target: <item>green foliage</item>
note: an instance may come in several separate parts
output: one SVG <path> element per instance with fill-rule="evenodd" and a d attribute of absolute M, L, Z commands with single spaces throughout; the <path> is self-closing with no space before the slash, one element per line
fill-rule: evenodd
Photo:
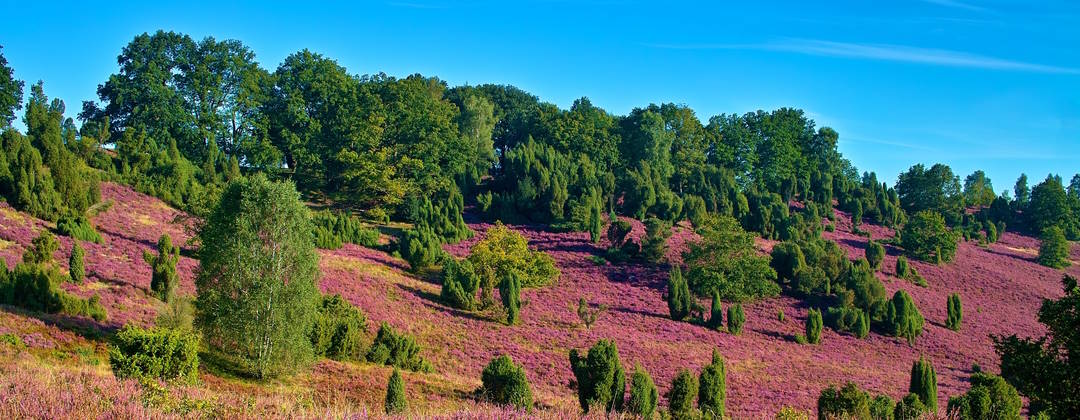
<path fill-rule="evenodd" d="M 603 409 L 608 412 L 621 411 L 625 392 L 625 376 L 620 362 L 617 348 L 614 342 L 607 340 L 601 340 L 588 351 L 587 356 L 582 357 L 576 349 L 572 349 L 569 356 L 572 369 L 576 380 L 579 402 L 583 410 L 587 412 L 594 407 Z"/>
<path fill-rule="evenodd" d="M 196 274 L 196 323 L 210 349 L 234 360 L 237 370 L 261 378 L 271 377 L 301 368 L 314 359 L 309 333 L 317 316 L 319 292 L 315 284 L 318 257 L 313 244 L 309 210 L 300 202 L 299 195 L 291 183 L 270 181 L 261 176 L 232 181 L 198 232 L 200 266 Z"/>
<path fill-rule="evenodd" d="M 651 419 L 658 406 L 658 391 L 650 375 L 639 365 L 637 365 L 631 378 L 630 394 L 626 404 L 626 409 L 628 413 L 632 414 L 644 419 Z"/>
<path fill-rule="evenodd" d="M 842 297 L 842 301 L 845 306 L 850 304 L 868 313 L 872 321 L 884 318 L 888 306 L 886 290 L 883 284 L 874 274 L 867 260 L 861 259 L 849 265 L 841 279 L 833 288 L 833 292 Z"/>
<path fill-rule="evenodd" d="M 807 320 L 805 326 L 805 335 L 806 339 L 809 344 L 819 344 L 821 340 L 821 336 L 823 325 L 822 315 L 820 311 L 815 309 L 810 309 L 809 311 Z"/>
<path fill-rule="evenodd" d="M 831 328 L 839 332 L 848 332 L 853 334 L 860 338 L 864 338 L 869 334 L 870 321 L 869 317 L 864 310 L 853 306 L 835 306 L 827 309 L 823 315 L 825 323 Z"/>
<path fill-rule="evenodd" d="M 54 262 L 53 255 L 59 248 L 59 243 L 55 236 L 46 230 L 42 230 L 40 234 L 32 240 L 30 248 L 24 252 L 22 260 L 27 264 L 31 264 L 52 265 Z"/>
<path fill-rule="evenodd" d="M 686 195 L 683 200 L 683 210 L 684 218 L 690 221 L 695 226 L 700 225 L 708 215 L 708 212 L 705 201 L 702 197 L 694 195 Z"/>
<path fill-rule="evenodd" d="M 932 263 L 951 262 L 955 255 L 957 247 L 958 235 L 947 228 L 944 220 L 940 214 L 929 211 L 923 211 L 918 213 L 904 225 L 901 235 L 901 244 L 907 253 L 914 258 Z"/>
<path fill-rule="evenodd" d="M 913 345 L 914 341 L 922 332 L 925 320 L 909 295 L 904 290 L 898 290 L 888 303 L 884 321 L 884 328 L 887 334 L 906 339 L 908 343 Z"/>
<path fill-rule="evenodd" d="M 523 367 L 514 363 L 510 356 L 502 355 L 492 360 L 482 371 L 482 385 L 479 392 L 483 400 L 499 405 L 511 406 L 517 409 L 531 411 L 533 403 L 533 396 Z"/>
<path fill-rule="evenodd" d="M 993 419 L 1010 420 L 1019 420 L 1022 406 L 1022 401 L 1016 389 L 999 376 L 980 372 L 976 372 L 970 377 L 971 387 L 966 393 L 948 398 L 947 414 L 961 420 Z"/>
<path fill-rule="evenodd" d="M 855 384 L 848 381 L 840 390 L 831 385 L 822 391 L 817 401 L 818 420 L 825 420 L 839 418 L 870 419 L 870 397 L 868 393 L 862 390 Z"/>
<path fill-rule="evenodd" d="M 672 418 L 678 420 L 695 418 L 694 407 L 694 400 L 698 393 L 698 385 L 696 380 L 689 370 L 681 369 L 674 378 L 666 396 L 668 400 L 669 411 Z"/>
<path fill-rule="evenodd" d="M 743 328 L 745 321 L 745 317 L 742 305 L 740 304 L 733 304 L 728 307 L 727 315 L 728 323 L 728 331 L 733 334 L 736 335 L 740 334 Z"/>
<path fill-rule="evenodd" d="M 870 403 L 870 418 L 877 420 L 894 420 L 894 410 L 895 404 L 892 399 L 885 395 L 878 395 L 872 399 Z"/>
<path fill-rule="evenodd" d="M 907 278 L 910 273 L 909 267 L 909 262 L 906 256 L 898 256 L 895 267 L 896 276 L 900 278 Z"/>
<path fill-rule="evenodd" d="M 467 260 L 458 260 L 454 258 L 447 258 L 442 267 L 442 276 L 443 280 L 440 297 L 445 304 L 458 309 L 467 310 L 473 310 L 476 306 L 475 296 L 480 284 L 479 278 L 476 274 L 471 263 Z"/>
<path fill-rule="evenodd" d="M 681 269 L 678 264 L 674 264 L 669 272 L 668 281 L 668 291 L 666 297 L 671 318 L 677 321 L 682 321 L 688 318 L 693 307 L 693 298 L 690 294 L 686 280 L 683 278 Z"/>
<path fill-rule="evenodd" d="M 1069 243 L 1066 239 L 1063 231 L 1060 227 L 1052 226 L 1043 231 L 1037 260 L 1039 264 L 1052 268 L 1059 269 L 1067 267 L 1071 264 L 1069 260 Z"/>
<path fill-rule="evenodd" d="M 74 239 L 101 244 L 104 243 L 103 237 L 99 234 L 85 217 L 78 217 L 62 216 L 57 223 L 57 232 L 62 235 L 70 237 Z"/>
<path fill-rule="evenodd" d="M 386 414 L 391 415 L 399 415 L 405 413 L 408 407 L 407 397 L 405 393 L 404 384 L 399 370 L 395 367 L 388 382 L 384 405 Z"/>
<path fill-rule="evenodd" d="M 165 303 L 164 307 L 159 312 L 155 322 L 155 327 L 173 330 L 194 331 L 194 316 L 193 297 L 177 295 L 172 299 Z"/>
<path fill-rule="evenodd" d="M 1015 335 L 993 337 L 995 349 L 1001 359 L 1001 376 L 1029 399 L 1032 411 L 1045 411 L 1052 418 L 1075 418 L 1080 415 L 1080 396 L 1074 391 L 1080 382 L 1080 370 L 1075 369 L 1080 353 L 1080 329 L 1075 328 L 1080 322 L 1080 290 L 1074 277 L 1065 275 L 1062 281 L 1064 294 L 1061 298 L 1044 300 L 1038 312 L 1039 322 L 1047 326 L 1048 332 L 1045 336 L 1037 338 L 1019 338 Z"/>
<path fill-rule="evenodd" d="M 146 329 L 128 325 L 118 332 L 109 353 L 111 368 L 118 378 L 152 378 L 169 380 L 174 379 L 190 382 L 197 380 L 199 341 L 199 337 L 195 332 L 160 328 Z"/>
<path fill-rule="evenodd" d="M 521 290 L 521 282 L 514 272 L 510 272 L 503 276 L 499 284 L 499 291 L 503 306 L 507 313 L 507 317 L 506 321 L 507 325 L 513 325 L 518 323 L 520 319 L 520 312 L 521 300 L 520 296 Z"/>
<path fill-rule="evenodd" d="M 313 213 L 312 222 L 314 227 L 316 246 L 322 249 L 339 249 L 342 243 L 350 243 L 370 248 L 378 246 L 379 234 L 378 230 L 363 226 L 360 221 L 348 213 L 335 213 L 327 211 Z"/>
<path fill-rule="evenodd" d="M 28 310 L 49 313 L 63 313 L 75 316 L 88 316 L 99 322 L 107 319 L 107 314 L 97 294 L 85 300 L 72 295 L 61 289 L 59 285 L 67 279 L 52 263 L 20 263 L 9 272 L 5 264 L 0 261 L 0 304 L 17 306 Z M 27 254 L 33 251 L 28 249 Z"/>
<path fill-rule="evenodd" d="M 15 208 L 45 220 L 57 220 L 63 209 L 62 199 L 54 186 L 54 180 L 50 172 L 45 166 L 41 154 L 27 138 L 15 130 L 7 129 L 2 132 L 3 168 L 0 172 L 0 190 L 5 200 Z"/>
<path fill-rule="evenodd" d="M 8 66 L 8 62 L 2 53 L 2 48 L 0 48 L 0 129 L 9 126 L 15 117 L 15 111 L 19 110 L 22 106 L 23 90 L 24 82 L 15 79 L 13 69 Z"/>
<path fill-rule="evenodd" d="M 657 263 L 665 259 L 667 248 L 667 241 L 671 234 L 671 224 L 656 218 L 649 218 L 645 220 L 646 234 L 642 244 L 641 255 L 649 262 Z"/>
<path fill-rule="evenodd" d="M 909 214 L 915 214 L 926 211 L 937 213 L 938 215 L 947 217 L 951 220 L 958 220 L 964 200 L 958 178 L 947 165 L 937 164 L 928 169 L 921 164 L 917 164 L 899 176 L 896 183 L 896 191 L 904 210 Z"/>
<path fill-rule="evenodd" d="M 770 265 L 776 272 L 779 279 L 788 281 L 795 280 L 800 273 L 806 268 L 806 263 L 804 255 L 799 245 L 793 242 L 786 241 L 775 245 L 771 252 L 771 258 Z"/>
<path fill-rule="evenodd" d="M 1075 220 L 1069 205 L 1069 198 L 1064 188 L 1060 177 L 1048 175 L 1046 179 L 1032 189 L 1030 204 L 1024 214 L 1035 232 L 1040 232 L 1053 227 L 1057 227 L 1066 232 L 1075 229 L 1080 220 Z"/>
<path fill-rule="evenodd" d="M 909 388 L 910 393 L 916 395 L 929 412 L 937 412 L 937 381 L 935 371 L 929 360 L 920 357 L 917 361 L 913 362 Z"/>
<path fill-rule="evenodd" d="M 952 293 L 947 300 L 947 316 L 946 325 L 950 330 L 958 331 L 961 325 L 963 314 L 962 304 L 959 293 Z"/>
<path fill-rule="evenodd" d="M 714 348 L 711 363 L 703 367 L 699 377 L 698 402 L 698 406 L 700 410 L 704 415 L 719 419 L 725 418 L 727 393 L 726 382 L 726 368 L 724 358 Z"/>
<path fill-rule="evenodd" d="M 607 310 L 607 306 L 602 304 L 595 310 L 590 310 L 587 301 L 583 297 L 578 300 L 577 314 L 579 318 L 588 330 L 595 323 L 598 318 L 599 314 Z"/>
<path fill-rule="evenodd" d="M 640 247 L 629 239 L 628 234 L 632 231 L 632 226 L 629 222 L 624 220 L 612 219 L 607 231 L 607 237 L 610 243 L 607 253 L 607 258 L 614 262 L 625 261 L 638 255 L 640 251 Z"/>
<path fill-rule="evenodd" d="M 522 288 L 545 286 L 555 281 L 560 274 L 551 257 L 543 252 L 529 249 L 527 240 L 519 233 L 508 228 L 499 222 L 493 227 L 487 230 L 483 239 L 472 246 L 468 258 L 480 280 L 480 286 L 482 290 L 482 303 L 487 306 L 493 303 L 493 291 L 498 281 L 512 273 L 520 282 Z"/>
<path fill-rule="evenodd" d="M 759 255 L 754 245 L 754 236 L 742 230 L 734 219 L 724 216 L 711 218 L 696 230 L 702 240 L 691 244 L 683 259 L 688 267 L 687 280 L 691 291 L 700 296 L 707 296 L 716 290 L 724 300 L 740 302 L 779 295 L 780 289 L 776 281 L 776 273 L 769 265 L 769 257 Z"/>
<path fill-rule="evenodd" d="M 709 328 L 717 330 L 721 329 L 723 326 L 723 310 L 722 303 L 717 292 L 714 291 L 711 303 L 710 314 L 708 322 Z"/>
<path fill-rule="evenodd" d="M 431 364 L 420 356 L 421 349 L 412 336 L 404 333 L 398 333 L 388 324 L 384 322 L 380 326 L 375 338 L 366 356 L 367 361 L 379 365 L 385 365 L 417 372 L 428 372 L 432 370 Z"/>
<path fill-rule="evenodd" d="M 416 226 L 418 228 L 406 231 L 400 241 L 399 250 L 401 255 L 409 264 L 411 270 L 415 272 L 431 266 L 435 264 L 442 254 L 441 242 L 432 229 L 426 226 Z"/>
<path fill-rule="evenodd" d="M 909 393 L 899 401 L 896 404 L 893 413 L 893 418 L 896 420 L 916 420 L 922 418 L 929 408 L 922 402 L 920 396 L 914 393 Z"/>
<path fill-rule="evenodd" d="M 72 250 L 69 259 L 69 276 L 72 282 L 78 284 L 82 283 L 86 273 L 85 272 L 84 257 L 85 253 L 78 240 L 72 240 Z"/>
<path fill-rule="evenodd" d="M 164 302 L 169 301 L 175 295 L 179 282 L 179 276 L 176 270 L 176 265 L 179 259 L 180 248 L 174 245 L 168 233 L 163 233 L 157 243 L 157 255 L 144 251 L 143 258 L 152 268 L 151 290 L 158 299 Z"/>
<path fill-rule="evenodd" d="M 318 357 L 326 357 L 337 360 L 363 360 L 365 352 L 364 343 L 367 332 L 367 318 L 358 308 L 347 301 L 339 295 L 323 295 L 319 309 L 318 314 L 310 332 L 310 336 L 314 353 Z"/>
<path fill-rule="evenodd" d="M 603 207 L 601 184 L 602 175 L 596 164 L 586 155 L 559 151 L 554 147 L 529 138 L 527 141 L 505 150 L 500 161 L 501 171 L 491 184 L 491 203 L 486 214 L 493 219 L 509 222 L 534 222 L 558 224 L 580 231 L 588 230 L 590 222 L 595 223 L 595 210 Z"/>
<path fill-rule="evenodd" d="M 994 201 L 997 196 L 994 191 L 991 181 L 982 170 L 977 170 L 965 178 L 963 195 L 967 206 L 973 206 L 977 207 L 988 206 Z"/>
<path fill-rule="evenodd" d="M 885 255 L 885 249 L 880 243 L 870 240 L 867 244 L 865 251 L 866 258 L 870 265 L 874 270 L 878 270 L 881 266 Z"/>

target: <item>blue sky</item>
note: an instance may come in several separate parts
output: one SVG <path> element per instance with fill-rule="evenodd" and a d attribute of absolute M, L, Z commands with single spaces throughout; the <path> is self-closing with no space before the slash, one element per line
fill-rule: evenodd
<path fill-rule="evenodd" d="M 911 164 L 944 162 L 962 177 L 976 169 L 985 169 L 998 190 L 1010 188 L 1021 171 L 1038 181 L 1051 172 L 1070 178 L 1080 165 L 1080 2 L 939 0 L 822 2 L 790 1 L 699 2 L 573 1 L 499 2 L 423 0 L 318 3 L 193 1 L 90 4 L 3 0 L 6 21 L 0 30 L 3 52 L 21 80 L 44 80 L 47 95 L 64 99 L 73 115 L 83 100 L 96 99 L 95 87 L 116 70 L 115 56 L 136 34 L 161 29 L 181 31 L 195 37 L 238 38 L 254 50 L 262 66 L 272 70 L 287 55 L 304 47 L 331 57 L 357 75 L 383 71 L 396 77 L 416 73 L 438 76 L 452 84 L 508 83 L 565 108 L 582 95 L 617 115 L 654 101 L 689 104 L 704 122 L 711 115 L 790 106 L 804 109 L 820 124 L 840 132 L 840 150 L 862 170 L 873 170 L 890 183 Z"/>

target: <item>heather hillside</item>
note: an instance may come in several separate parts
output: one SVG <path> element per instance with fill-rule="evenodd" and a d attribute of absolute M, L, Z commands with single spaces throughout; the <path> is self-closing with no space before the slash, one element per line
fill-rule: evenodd
<path fill-rule="evenodd" d="M 808 308 L 804 300 L 783 296 L 745 305 L 746 328 L 737 336 L 669 319 L 663 295 L 667 274 L 665 266 L 635 262 L 599 265 L 588 257 L 603 254 L 607 240 L 593 244 L 586 233 L 557 233 L 538 225 L 512 225 L 534 248 L 551 254 L 562 274 L 553 286 L 524 290 L 520 324 L 500 325 L 496 311 L 466 312 L 447 307 L 438 300 L 440 287 L 434 273 L 411 274 L 406 262 L 387 253 L 350 244 L 319 252 L 319 289 L 340 295 L 367 314 L 370 338 L 381 321 L 414 335 L 434 371 L 404 374 L 414 414 L 500 417 L 513 414 L 474 401 L 482 368 L 496 355 L 507 354 L 524 366 L 539 409 L 531 415 L 545 417 L 578 412 L 567 353 L 606 338 L 617 342 L 623 366 L 641 365 L 651 373 L 663 396 L 679 368 L 700 369 L 716 348 L 727 359 L 728 413 L 736 418 L 770 416 L 784 406 L 813 411 L 821 389 L 850 380 L 871 391 L 898 399 L 907 393 L 909 363 L 923 355 L 937 367 L 940 407 L 949 396 L 965 392 L 973 363 L 994 372 L 998 365 L 990 334 L 1042 335 L 1046 330 L 1034 317 L 1041 300 L 1061 296 L 1060 272 L 1035 263 L 1039 240 L 1009 232 L 987 246 L 961 241 L 953 263 L 941 266 L 911 261 L 928 283 L 925 288 L 895 277 L 892 269 L 899 251 L 889 245 L 880 277 L 889 292 L 906 289 L 927 319 L 926 329 L 914 345 L 874 333 L 866 340 L 825 329 L 820 347 L 797 344 L 794 337 L 801 333 Z M 181 295 L 194 294 L 194 261 L 186 225 L 193 220 L 159 200 L 117 184 L 101 183 L 101 201 L 90 220 L 104 237 L 103 244 L 85 243 L 87 282 L 62 286 L 77 296 L 99 295 L 109 317 L 104 321 L 61 315 L 45 315 L 5 306 L 0 316 L 1 347 L 0 412 L 4 417 L 85 415 L 166 416 L 198 413 L 249 417 L 380 413 L 389 368 L 349 362 L 320 361 L 312 371 L 266 383 L 251 383 L 218 371 L 205 361 L 197 386 L 174 384 L 147 388 L 132 380 L 118 380 L 108 371 L 108 336 L 126 322 L 149 327 L 160 305 L 150 294 L 151 269 L 141 257 L 165 231 L 183 245 L 178 267 Z M 0 255 L 13 267 L 38 232 L 56 226 L 0 203 Z M 853 258 L 862 255 L 867 238 L 852 233 L 847 215 L 837 212 L 837 230 L 823 234 L 838 243 Z M 945 328 L 946 297 L 953 292 L 964 296 L 964 325 L 958 332 Z M 695 236 L 685 223 L 675 226 L 668 253 L 673 260 Z M 583 326 L 574 309 L 580 297 L 593 307 L 607 307 L 590 327 Z M 490 225 L 467 221 L 477 236 L 443 248 L 462 257 Z M 71 238 L 62 237 L 54 259 L 65 269 Z M 875 240 L 894 235 L 890 228 L 863 225 Z M 63 404 L 38 405 L 63 394 Z M 1080 262 L 1080 251 L 1074 245 L 1069 258 Z M 1080 275 L 1080 263 L 1065 272 Z M 758 241 L 763 251 L 773 243 Z"/>

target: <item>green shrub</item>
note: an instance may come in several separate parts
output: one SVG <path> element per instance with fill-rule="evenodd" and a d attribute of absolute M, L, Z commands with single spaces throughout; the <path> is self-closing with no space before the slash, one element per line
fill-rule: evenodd
<path fill-rule="evenodd" d="M 674 264 L 669 272 L 668 283 L 667 301 L 670 315 L 673 320 L 680 321 L 685 320 L 690 314 L 693 304 L 693 298 L 690 294 L 687 283 L 683 278 L 681 270 L 678 264 Z"/>
<path fill-rule="evenodd" d="M 885 256 L 885 248 L 878 242 L 870 240 L 867 244 L 865 251 L 866 258 L 870 265 L 875 270 L 880 269 Z"/>
<path fill-rule="evenodd" d="M 493 359 L 482 371 L 482 386 L 479 392 L 483 400 L 499 405 L 511 406 L 517 409 L 531 410 L 533 403 L 532 393 L 524 369 L 519 365 L 515 364 L 509 356 L 503 355 Z"/>
<path fill-rule="evenodd" d="M 577 314 L 579 318 L 588 330 L 595 323 L 598 318 L 599 314 L 607 310 L 607 306 L 602 304 L 595 310 L 590 310 L 588 303 L 584 297 L 579 299 L 577 310 Z"/>
<path fill-rule="evenodd" d="M 885 395 L 878 395 L 870 401 L 870 418 L 877 420 L 892 420 L 893 418 L 895 404 L 892 399 Z"/>
<path fill-rule="evenodd" d="M 395 367 L 388 382 L 384 405 L 386 414 L 391 415 L 397 415 L 402 414 L 407 411 L 408 405 L 407 399 L 404 388 L 404 384 L 399 370 Z"/>
<path fill-rule="evenodd" d="M 723 358 L 715 348 L 712 354 L 712 362 L 702 368 L 699 378 L 698 407 L 703 414 L 709 415 L 713 418 L 721 419 L 725 417 L 726 409 L 726 369 L 725 362 Z"/>
<path fill-rule="evenodd" d="M 475 297 L 480 283 L 479 278 L 476 274 L 471 263 L 467 260 L 458 260 L 454 258 L 447 258 L 442 267 L 442 276 L 443 280 L 440 298 L 447 305 L 458 309 L 469 310 L 475 309 L 476 305 Z"/>
<path fill-rule="evenodd" d="M 825 271 L 819 267 L 813 266 L 808 266 L 798 272 L 796 279 L 793 285 L 794 289 L 800 293 L 807 296 L 814 294 L 829 294 L 830 290 L 830 280 Z"/>
<path fill-rule="evenodd" d="M 884 321 L 885 327 L 885 331 L 890 335 L 906 339 L 909 344 L 913 344 L 915 339 L 922 333 L 925 320 L 909 295 L 904 290 L 898 290 L 888 304 Z"/>
<path fill-rule="evenodd" d="M 1065 237 L 1063 231 L 1060 227 L 1054 226 L 1043 231 L 1041 237 L 1041 242 L 1037 259 L 1038 263 L 1044 266 L 1057 269 L 1068 267 L 1070 263 L 1068 259 L 1069 253 L 1069 244 Z"/>
<path fill-rule="evenodd" d="M 342 244 L 341 239 L 329 230 L 323 227 L 315 226 L 313 229 L 314 243 L 316 247 L 320 249 L 335 250 L 341 248 Z"/>
<path fill-rule="evenodd" d="M 696 414 L 693 406 L 694 400 L 698 393 L 698 385 L 694 377 L 688 369 L 681 369 L 673 379 L 672 384 L 666 396 L 668 400 L 669 410 L 671 417 L 676 420 L 691 419 L 695 418 Z"/>
<path fill-rule="evenodd" d="M 860 312 L 858 320 L 856 324 L 855 333 L 857 338 L 865 338 L 869 336 L 871 322 L 867 313 L 865 312 Z"/>
<path fill-rule="evenodd" d="M 114 345 L 110 350 L 110 363 L 116 376 L 120 378 L 141 378 L 178 379 L 192 382 L 197 378 L 199 342 L 198 335 L 190 331 L 162 329 L 144 329 L 129 325 L 117 332 Z"/>
<path fill-rule="evenodd" d="M 179 284 L 179 276 L 176 269 L 176 265 L 179 259 L 179 247 L 173 245 L 172 241 L 169 235 L 166 233 L 161 235 L 157 243 L 157 256 L 144 250 L 143 257 L 146 262 L 151 265 L 152 270 L 151 289 L 156 297 L 163 302 L 167 301 L 173 297 Z"/>
<path fill-rule="evenodd" d="M 516 274 L 512 272 L 505 274 L 499 284 L 500 297 L 507 314 L 506 324 L 513 325 L 519 322 L 520 316 L 519 317 L 521 301 L 520 295 L 521 289 L 521 283 Z"/>
<path fill-rule="evenodd" d="M 661 261 L 666 257 L 667 245 L 667 241 L 671 234 L 671 226 L 668 222 L 652 217 L 645 220 L 646 234 L 642 242 L 641 255 L 648 261 L 656 263 Z"/>
<path fill-rule="evenodd" d="M 869 320 L 866 312 L 859 308 L 852 306 L 836 306 L 827 309 L 823 315 L 824 323 L 837 332 L 846 332 L 854 334 L 859 338 L 865 338 L 869 330 Z"/>
<path fill-rule="evenodd" d="M 822 319 L 822 315 L 820 311 L 815 309 L 810 309 L 808 315 L 805 327 L 806 340 L 810 344 L 816 344 L 820 343 L 823 323 Z"/>
<path fill-rule="evenodd" d="M 851 382 L 847 382 L 842 388 L 838 389 L 834 386 L 830 386 L 822 391 L 817 401 L 818 419 L 825 420 L 842 418 L 865 419 L 870 419 L 870 395 Z"/>
<path fill-rule="evenodd" d="M 617 348 L 614 342 L 607 340 L 599 340 L 588 352 L 583 358 L 575 348 L 571 350 L 569 356 L 572 369 L 576 380 L 579 402 L 583 410 L 587 412 L 593 407 L 599 407 L 608 412 L 621 411 L 625 390 L 625 376 L 620 362 Z"/>
<path fill-rule="evenodd" d="M 695 226 L 700 225 L 707 216 L 707 209 L 705 201 L 702 197 L 688 194 L 684 197 L 683 204 L 683 210 L 684 218 L 690 221 Z"/>
<path fill-rule="evenodd" d="M 80 284 L 85 277 L 85 270 L 84 257 L 85 253 L 78 240 L 76 239 L 72 241 L 72 250 L 69 259 L 69 277 L 73 283 Z"/>
<path fill-rule="evenodd" d="M 630 393 L 626 409 L 629 413 L 644 419 L 651 419 L 658 405 L 658 391 L 650 375 L 640 366 L 636 366 L 631 379 Z"/>
<path fill-rule="evenodd" d="M 906 256 L 898 256 L 895 269 L 897 277 L 902 278 L 907 278 L 909 275 L 909 264 L 908 260 Z"/>
<path fill-rule="evenodd" d="M 997 228 L 994 223 L 987 222 L 985 227 L 986 235 L 987 240 L 991 243 L 996 243 L 999 238 L 999 233 Z"/>
<path fill-rule="evenodd" d="M 809 420 L 809 412 L 801 410 L 789 406 L 785 406 L 774 415 L 774 420 Z"/>
<path fill-rule="evenodd" d="M 759 254 L 755 247 L 755 235 L 747 232 L 730 216 L 708 217 L 706 222 L 695 228 L 695 232 L 701 236 L 701 240 L 689 243 L 689 250 L 683 254 L 684 260 L 687 270 L 685 274 L 690 290 L 699 296 L 709 296 L 715 289 L 725 301 L 741 302 L 780 295 L 780 286 L 776 281 L 777 275 L 770 265 L 769 257 Z"/>
<path fill-rule="evenodd" d="M 933 367 L 929 361 L 924 358 L 920 357 L 921 358 L 912 364 L 909 392 L 917 396 L 919 401 L 931 412 L 937 412 L 937 384 L 936 375 Z"/>
<path fill-rule="evenodd" d="M 370 248 L 378 246 L 379 230 L 363 226 L 360 221 L 347 212 L 343 213 L 336 213 L 327 211 L 313 212 L 312 219 L 316 240 L 316 246 L 323 249 L 339 249 L 343 243 L 350 243 Z"/>
<path fill-rule="evenodd" d="M 362 360 L 365 353 L 364 343 L 367 332 L 367 322 L 366 317 L 358 308 L 347 301 L 339 295 L 323 295 L 317 318 L 311 330 L 311 340 L 316 356 L 325 357 L 337 360 Z"/>
<path fill-rule="evenodd" d="M 24 263 L 31 264 L 53 264 L 53 254 L 59 249 L 59 243 L 53 234 L 44 229 L 39 235 L 32 240 L 31 247 L 25 251 L 22 258 Z"/>
<path fill-rule="evenodd" d="M 553 283 L 560 274 L 551 257 L 546 253 L 530 249 L 527 240 L 519 233 L 498 222 L 486 232 L 483 239 L 472 246 L 468 259 L 480 281 L 482 291 L 481 302 L 485 307 L 494 304 L 493 291 L 507 274 L 512 273 L 519 279 L 522 288 L 539 287 Z"/>
<path fill-rule="evenodd" d="M 723 307 L 718 293 L 714 291 L 711 303 L 710 314 L 708 325 L 710 329 L 718 330 L 723 327 Z"/>
<path fill-rule="evenodd" d="M 947 408 L 947 414 L 959 420 L 997 419 L 1008 420 L 1019 420 L 1022 403 L 1020 396 L 1016 389 L 1000 376 L 978 372 L 971 376 L 971 387 L 966 393 L 956 396 L 950 397 Z"/>
<path fill-rule="evenodd" d="M 728 329 L 730 333 L 737 335 L 741 333 L 745 321 L 745 317 L 742 305 L 740 304 L 734 304 L 729 306 L 727 315 L 728 321 Z"/>
<path fill-rule="evenodd" d="M 797 243 L 785 241 L 775 245 L 771 252 L 770 266 L 776 271 L 778 279 L 791 281 L 796 279 L 796 276 L 806 267 L 806 261 L 803 252 Z"/>
<path fill-rule="evenodd" d="M 97 243 L 99 244 L 104 243 L 103 237 L 99 234 L 85 217 L 77 217 L 65 216 L 60 218 L 57 224 L 57 232 L 62 235 L 70 237 L 74 239 Z"/>
<path fill-rule="evenodd" d="M 917 395 L 913 393 L 909 393 L 899 401 L 896 404 L 893 413 L 893 418 L 896 420 L 916 420 L 922 417 L 928 408 L 926 406 Z"/>
<path fill-rule="evenodd" d="M 431 364 L 420 356 L 420 347 L 411 335 L 396 332 L 389 324 L 384 322 L 380 326 L 372 345 L 365 358 L 370 362 L 379 365 L 387 365 L 412 371 L 427 372 L 432 370 Z"/>
<path fill-rule="evenodd" d="M 947 316 L 946 325 L 950 330 L 958 331 L 961 325 L 963 314 L 961 299 L 959 294 L 953 292 L 947 299 Z"/>
<path fill-rule="evenodd" d="M 402 258 L 410 265 L 410 269 L 415 272 L 434 265 L 442 252 L 440 240 L 428 226 L 419 226 L 415 229 L 406 231 L 400 240 L 399 249 Z"/>
<path fill-rule="evenodd" d="M 59 284 L 68 279 L 52 264 L 20 263 L 10 273 L 5 264 L 0 260 L 0 303 L 19 307 L 32 311 L 48 313 L 64 313 L 76 316 L 88 316 L 100 322 L 108 318 L 105 309 L 100 303 L 100 298 L 96 295 L 85 300 L 69 294 L 60 288 Z M 33 251 L 28 250 L 27 255 Z"/>
<path fill-rule="evenodd" d="M 947 228 L 943 217 L 939 213 L 932 211 L 920 211 L 905 224 L 901 234 L 901 243 L 906 252 L 914 258 L 924 261 L 935 263 L 950 262 L 954 258 L 957 247 L 958 235 Z"/>

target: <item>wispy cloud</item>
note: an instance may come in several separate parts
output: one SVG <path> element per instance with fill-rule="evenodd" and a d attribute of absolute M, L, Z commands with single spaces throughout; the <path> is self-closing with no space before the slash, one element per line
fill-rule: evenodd
<path fill-rule="evenodd" d="M 989 10 L 987 8 L 956 0 L 923 0 L 924 2 L 946 7 L 978 12 L 986 12 Z"/>
<path fill-rule="evenodd" d="M 951 50 L 924 48 L 887 44 L 862 44 L 809 39 L 785 39 L 780 41 L 758 44 L 645 44 L 657 48 L 693 50 L 711 49 L 756 50 L 787 52 L 809 55 L 914 63 L 942 66 L 974 68 L 997 70 L 1061 74 L 1080 74 L 1080 69 L 1033 63 L 999 58 Z"/>

